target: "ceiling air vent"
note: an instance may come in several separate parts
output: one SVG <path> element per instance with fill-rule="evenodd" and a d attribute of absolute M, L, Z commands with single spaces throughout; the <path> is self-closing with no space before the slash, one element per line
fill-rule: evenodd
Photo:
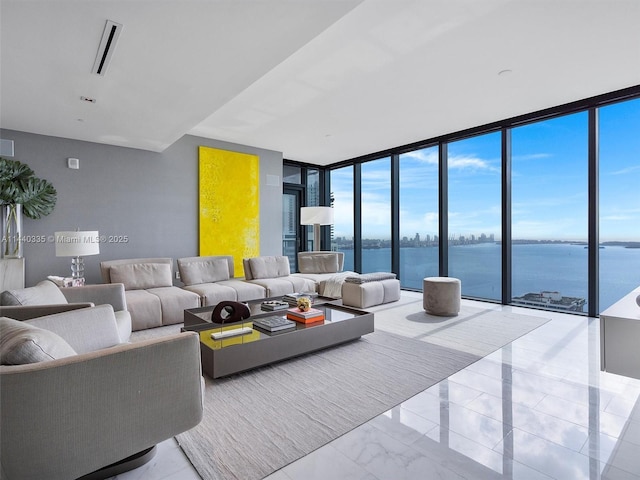
<path fill-rule="evenodd" d="M 110 61 L 116 45 L 117 40 L 123 28 L 121 24 L 108 20 L 107 20 L 92 71 L 92 73 L 99 75 L 104 75 Z"/>

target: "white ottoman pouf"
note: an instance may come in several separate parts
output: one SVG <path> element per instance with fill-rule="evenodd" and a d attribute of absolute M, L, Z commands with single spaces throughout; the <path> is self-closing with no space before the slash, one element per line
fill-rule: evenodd
<path fill-rule="evenodd" d="M 426 312 L 434 315 L 443 316 L 454 316 L 458 314 L 460 310 L 461 290 L 461 283 L 459 279 L 448 277 L 428 277 L 423 279 L 423 307 Z"/>
<path fill-rule="evenodd" d="M 384 272 L 376 272 L 346 278 L 342 286 L 342 300 L 344 305 L 359 308 L 365 308 L 400 300 L 400 283 L 395 274 Z"/>

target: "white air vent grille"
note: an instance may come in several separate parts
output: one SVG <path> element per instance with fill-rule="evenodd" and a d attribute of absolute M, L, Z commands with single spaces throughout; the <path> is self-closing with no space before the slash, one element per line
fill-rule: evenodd
<path fill-rule="evenodd" d="M 92 71 L 92 73 L 99 75 L 104 75 L 114 52 L 117 40 L 123 27 L 120 24 L 107 19 Z"/>

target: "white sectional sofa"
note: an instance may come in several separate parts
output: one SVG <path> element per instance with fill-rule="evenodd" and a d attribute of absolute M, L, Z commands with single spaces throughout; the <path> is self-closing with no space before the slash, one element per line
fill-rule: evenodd
<path fill-rule="evenodd" d="M 309 251 L 307 252 L 299 252 L 297 256 L 298 262 L 298 273 L 293 273 L 292 275 L 313 281 L 315 285 L 315 290 L 321 295 L 325 295 L 325 290 L 328 282 L 338 278 L 346 276 L 347 272 L 343 272 L 344 262 L 344 252 L 322 251 Z M 348 272 L 354 275 L 357 275 L 353 272 Z M 327 295 L 331 297 L 336 295 Z"/>
<path fill-rule="evenodd" d="M 246 281 L 261 286 L 265 288 L 267 297 L 279 296 L 291 293 L 302 292 L 312 292 L 316 291 L 316 285 L 313 280 L 294 275 L 290 272 L 290 265 L 288 257 L 284 256 L 262 256 L 258 257 L 248 258 L 243 259 L 243 264 Z"/>
<path fill-rule="evenodd" d="M 185 309 L 200 307 L 200 298 L 198 294 L 173 285 L 173 260 L 169 258 L 138 258 L 134 259 L 104 261 L 100 263 L 101 272 L 104 283 L 120 283 L 124 284 L 127 308 L 131 315 L 132 329 L 134 331 L 166 325 L 183 323 Z"/>
<path fill-rule="evenodd" d="M 190 257 L 177 259 L 177 264 L 181 279 L 184 284 L 184 289 L 198 294 L 201 300 L 201 306 L 214 305 L 226 300 L 243 302 L 266 297 L 266 288 L 259 284 L 244 281 L 238 278 L 234 278 L 234 262 L 232 256 L 204 256 L 202 257 Z"/>

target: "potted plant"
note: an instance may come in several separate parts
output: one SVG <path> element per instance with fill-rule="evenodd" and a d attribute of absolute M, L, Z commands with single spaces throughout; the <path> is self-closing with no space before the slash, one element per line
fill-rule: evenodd
<path fill-rule="evenodd" d="M 46 180 L 35 177 L 33 170 L 27 165 L 16 160 L 11 160 L 0 157 L 0 203 L 3 209 L 2 238 L 2 256 L 8 258 L 20 258 L 22 254 L 22 230 L 21 226 L 22 212 L 29 218 L 38 219 L 51 213 L 55 206 L 57 198 L 57 192 L 51 183 Z"/>

